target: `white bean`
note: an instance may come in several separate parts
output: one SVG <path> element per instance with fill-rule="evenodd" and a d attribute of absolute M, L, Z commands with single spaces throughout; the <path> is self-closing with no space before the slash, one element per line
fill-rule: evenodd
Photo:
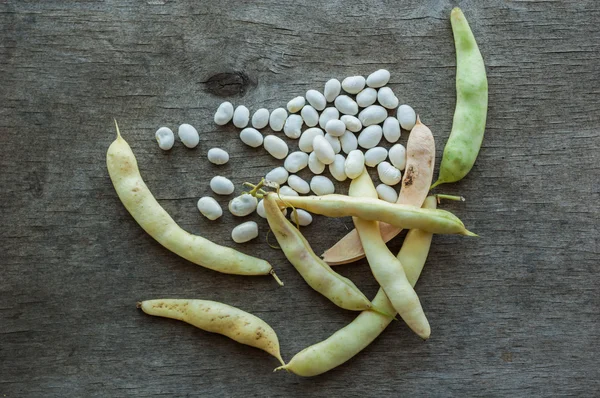
<path fill-rule="evenodd" d="M 350 152 L 347 157 L 345 161 L 345 172 L 348 178 L 354 179 L 361 175 L 364 169 L 365 165 L 365 159 L 364 155 L 362 151 L 357 149 Z"/>
<path fill-rule="evenodd" d="M 373 88 L 368 87 L 363 90 L 359 93 L 358 93 L 356 97 L 356 101 L 359 106 L 363 108 L 365 108 L 375 103 L 377 99 L 377 90 Z"/>
<path fill-rule="evenodd" d="M 358 112 L 358 105 L 353 99 L 346 95 L 341 95 L 336 98 L 334 103 L 336 108 L 340 113 L 350 115 L 356 115 Z"/>
<path fill-rule="evenodd" d="M 267 126 L 269 122 L 269 113 L 268 109 L 264 108 L 260 108 L 253 114 L 252 119 L 252 126 L 257 129 L 261 129 Z"/>
<path fill-rule="evenodd" d="M 257 206 L 256 211 L 259 216 L 263 218 L 266 218 L 266 212 L 264 208 L 264 199 L 262 199 L 258 202 Z M 287 216 L 287 208 L 286 210 L 285 208 L 281 210 L 285 217 L 286 214 Z"/>
<path fill-rule="evenodd" d="M 280 186 L 280 188 L 279 192 L 281 196 L 299 196 L 298 192 L 297 192 L 290 187 L 285 185 L 284 186 Z"/>
<path fill-rule="evenodd" d="M 383 87 L 379 89 L 377 97 L 379 103 L 386 108 L 390 109 L 394 109 L 398 106 L 399 100 L 393 92 L 391 88 L 387 87 Z"/>
<path fill-rule="evenodd" d="M 382 147 L 374 147 L 365 152 L 365 164 L 370 167 L 374 167 L 386 159 L 388 155 L 388 151 Z"/>
<path fill-rule="evenodd" d="M 359 132 L 362 128 L 362 124 L 358 118 L 354 116 L 350 115 L 342 115 L 340 119 L 345 125 L 347 130 L 348 130 L 352 132 Z"/>
<path fill-rule="evenodd" d="M 409 131 L 413 128 L 416 123 L 416 114 L 413 108 L 408 105 L 401 105 L 397 111 L 397 117 L 402 128 Z"/>
<path fill-rule="evenodd" d="M 331 164 L 335 158 L 335 154 L 334 150 L 328 140 L 326 140 L 324 136 L 316 135 L 313 141 L 313 149 L 317 157 L 322 163 L 327 164 Z"/>
<path fill-rule="evenodd" d="M 368 149 L 372 148 L 378 145 L 381 140 L 382 136 L 382 127 L 378 125 L 370 125 L 363 130 L 358 137 L 358 142 L 359 146 L 364 147 L 362 148 Z"/>
<path fill-rule="evenodd" d="M 341 146 L 343 152 L 347 154 L 354 150 L 358 148 L 358 141 L 356 135 L 352 132 L 347 130 L 343 135 L 339 138 Z"/>
<path fill-rule="evenodd" d="M 264 139 L 263 145 L 266 151 L 270 154 L 277 159 L 284 159 L 287 155 L 289 150 L 287 144 L 280 138 L 276 136 L 272 135 L 267 135 Z"/>
<path fill-rule="evenodd" d="M 390 72 L 384 69 L 380 69 L 370 74 L 367 78 L 366 82 L 369 87 L 379 88 L 385 86 L 389 82 L 390 78 Z"/>
<path fill-rule="evenodd" d="M 400 126 L 398 120 L 394 117 L 389 117 L 384 120 L 383 126 L 383 134 L 386 140 L 391 143 L 394 143 L 398 141 L 401 135 L 401 131 Z"/>
<path fill-rule="evenodd" d="M 288 178 L 287 182 L 290 187 L 297 192 L 303 194 L 307 194 L 310 192 L 310 188 L 308 182 L 296 175 L 290 175 Z"/>
<path fill-rule="evenodd" d="M 383 183 L 387 185 L 393 186 L 399 183 L 401 179 L 401 172 L 397 168 L 393 166 L 387 161 L 382 161 L 377 167 L 378 174 L 379 176 L 379 180 Z"/>
<path fill-rule="evenodd" d="M 302 108 L 301 112 L 301 116 L 305 124 L 309 127 L 313 127 L 317 125 L 319 120 L 319 115 L 315 108 L 314 108 L 310 105 L 306 105 Z"/>
<path fill-rule="evenodd" d="M 341 83 L 336 79 L 331 79 L 326 82 L 326 83 L 324 87 L 324 95 L 326 99 L 327 102 L 333 102 L 338 95 L 340 94 L 341 90 Z"/>
<path fill-rule="evenodd" d="M 347 179 L 345 172 L 345 157 L 339 154 L 335 156 L 334 162 L 329 165 L 329 169 L 330 173 L 336 180 L 341 182 Z"/>
<path fill-rule="evenodd" d="M 210 187 L 213 192 L 220 195 L 230 195 L 234 190 L 234 184 L 230 180 L 225 177 L 221 176 L 216 176 L 211 179 L 210 183 Z"/>
<path fill-rule="evenodd" d="M 184 145 L 189 148 L 193 148 L 197 146 L 199 142 L 199 135 L 197 131 L 194 127 L 189 124 L 181 124 L 178 129 L 178 134 L 179 138 Z"/>
<path fill-rule="evenodd" d="M 338 119 L 334 119 L 327 122 L 325 129 L 326 132 L 332 136 L 337 137 L 343 135 L 346 130 L 346 126 L 344 122 Z"/>
<path fill-rule="evenodd" d="M 305 130 L 302 134 L 298 142 L 298 145 L 300 150 L 308 153 L 313 151 L 313 143 L 314 139 L 317 135 L 324 136 L 323 131 L 319 128 L 314 127 Z"/>
<path fill-rule="evenodd" d="M 363 76 L 350 76 L 352 77 L 347 77 L 342 81 L 341 85 L 343 89 L 347 92 L 351 94 L 356 94 L 360 92 L 365 86 L 366 81 Z"/>
<path fill-rule="evenodd" d="M 232 215 L 242 217 L 250 214 L 256 210 L 257 204 L 257 198 L 249 194 L 243 194 L 234 198 L 229 202 L 228 209 Z"/>
<path fill-rule="evenodd" d="M 341 152 L 341 144 L 338 137 L 335 137 L 328 133 L 326 133 L 324 137 L 329 143 L 334 151 L 335 155 Z"/>
<path fill-rule="evenodd" d="M 290 113 L 295 113 L 300 111 L 304 106 L 306 102 L 304 97 L 300 96 L 294 98 L 287 103 L 287 108 Z"/>
<path fill-rule="evenodd" d="M 361 122 L 363 126 L 368 126 L 381 123 L 388 117 L 388 113 L 386 109 L 381 106 L 377 105 L 371 105 L 364 109 L 359 113 L 358 117 Z"/>
<path fill-rule="evenodd" d="M 289 173 L 288 172 L 284 167 L 277 167 L 266 174 L 265 178 L 266 180 L 278 183 L 280 185 L 284 184 L 287 181 Z"/>
<path fill-rule="evenodd" d="M 256 222 L 252 221 L 248 221 L 237 226 L 232 230 L 231 236 L 235 243 L 244 243 L 249 241 L 258 237 L 258 226 Z"/>
<path fill-rule="evenodd" d="M 301 128 L 302 128 L 303 120 L 300 115 L 292 114 L 286 120 L 284 127 L 284 132 L 287 137 L 292 139 L 296 139 L 300 137 L 302 133 Z"/>
<path fill-rule="evenodd" d="M 329 194 L 333 194 L 335 190 L 333 182 L 328 178 L 324 176 L 314 176 L 311 180 L 310 185 L 311 189 L 316 195 L 320 196 Z"/>
<path fill-rule="evenodd" d="M 224 150 L 220 148 L 212 148 L 208 151 L 207 155 L 208 161 L 216 165 L 222 165 L 227 163 L 229 159 L 229 157 L 228 153 Z"/>
<path fill-rule="evenodd" d="M 240 138 L 242 142 L 249 146 L 254 148 L 258 147 L 263 144 L 263 137 L 261 133 L 257 130 L 251 127 L 243 128 L 240 134 Z"/>
<path fill-rule="evenodd" d="M 328 121 L 335 119 L 339 119 L 339 111 L 334 107 L 329 107 L 322 111 L 322 112 L 319 118 L 319 126 L 323 129 L 325 129 L 325 127 Z"/>
<path fill-rule="evenodd" d="M 211 197 L 206 196 L 199 199 L 197 203 L 197 207 L 201 214 L 210 220 L 215 220 L 222 216 L 223 212 L 220 206 L 216 200 Z"/>
<path fill-rule="evenodd" d="M 232 119 L 234 112 L 233 105 L 227 101 L 220 104 L 214 116 L 214 122 L 218 125 L 224 125 L 228 123 Z"/>
<path fill-rule="evenodd" d="M 311 224 L 313 219 L 312 218 L 311 214 L 302 209 L 295 209 L 290 212 L 290 220 L 295 223 L 297 222 L 300 226 L 307 226 Z"/>
<path fill-rule="evenodd" d="M 277 132 L 282 130 L 284 125 L 287 118 L 287 113 L 286 109 L 282 108 L 277 108 L 271 112 L 269 119 L 269 125 L 272 130 Z"/>
<path fill-rule="evenodd" d="M 288 155 L 284 162 L 284 167 L 287 171 L 291 173 L 295 173 L 305 168 L 308 164 L 308 154 L 299 150 Z"/>
<path fill-rule="evenodd" d="M 236 108 L 233 115 L 233 122 L 234 126 L 239 128 L 243 128 L 247 126 L 249 122 L 250 113 L 248 108 L 242 105 L 241 105 L 237 107 Z"/>
<path fill-rule="evenodd" d="M 309 156 L 308 165 L 309 168 L 311 172 L 315 174 L 322 174 L 325 168 L 325 164 L 320 161 L 317 156 L 315 152 L 311 152 Z"/>
<path fill-rule="evenodd" d="M 173 147 L 174 143 L 174 133 L 170 128 L 166 127 L 162 127 L 157 130 L 155 134 L 155 138 L 157 142 L 160 149 L 165 150 L 169 150 Z"/>
<path fill-rule="evenodd" d="M 407 159 L 406 150 L 404 146 L 400 144 L 396 144 L 389 149 L 389 158 L 392 165 L 402 171 L 405 169 Z"/>
<path fill-rule="evenodd" d="M 395 190 L 394 188 L 384 184 L 379 184 L 376 188 L 376 189 L 379 199 L 392 203 L 396 203 L 396 202 L 398 198 L 398 194 Z"/>
<path fill-rule="evenodd" d="M 323 94 L 316 90 L 311 89 L 306 92 L 306 99 L 311 106 L 315 109 L 320 111 L 324 109 L 326 106 L 327 101 L 326 100 L 325 96 Z"/>

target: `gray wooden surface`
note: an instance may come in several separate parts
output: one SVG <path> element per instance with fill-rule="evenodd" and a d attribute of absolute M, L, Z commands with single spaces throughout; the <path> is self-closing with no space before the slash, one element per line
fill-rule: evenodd
<path fill-rule="evenodd" d="M 383 396 L 593 396 L 600 390 L 599 269 L 600 9 L 596 1 L 302 1 L 42 1 L 4 0 L 0 2 L 0 210 L 1 217 L 0 304 L 0 396 Z M 262 352 L 174 321 L 146 316 L 134 307 L 136 300 L 163 297 L 200 298 L 224 301 L 260 316 L 278 332 L 286 361 L 303 348 L 323 339 L 352 320 L 356 314 L 340 310 L 306 286 L 281 253 L 265 245 L 266 223 L 262 221 L 260 239 L 238 247 L 228 236 L 236 221 L 229 213 L 214 223 L 201 218 L 194 205 L 199 197 L 209 193 L 208 180 L 215 174 L 230 176 L 239 188 L 242 181 L 255 181 L 277 163 L 262 150 L 243 147 L 233 126 L 216 127 L 211 115 L 221 101 L 273 109 L 311 88 L 322 89 L 325 80 L 387 68 L 392 72 L 391 87 L 418 111 L 437 137 L 438 161 L 451 127 L 454 104 L 454 49 L 448 15 L 455 4 L 461 6 L 470 22 L 487 64 L 490 104 L 486 136 L 476 166 L 465 180 L 438 190 L 467 196 L 466 204 L 444 204 L 482 237 L 436 236 L 424 274 L 416 287 L 433 329 L 430 341 L 422 342 L 401 323 L 395 323 L 355 359 L 320 377 L 306 380 L 285 372 L 271 373 L 278 362 Z M 113 116 L 136 154 L 144 179 L 161 203 L 185 229 L 271 261 L 286 285 L 280 289 L 270 277 L 230 277 L 194 265 L 164 250 L 138 227 L 117 198 L 106 171 L 105 152 L 114 137 Z M 174 129 L 183 122 L 194 124 L 201 133 L 200 147 L 188 151 L 179 141 L 169 153 L 161 153 L 153 139 L 154 131 L 164 124 Z M 352 220 L 319 218 L 303 231 L 319 253 L 344 235 Z M 372 297 L 377 288 L 365 262 L 336 268 Z M 219 168 L 206 162 L 206 151 L 215 145 L 228 149 L 232 161 Z M 401 237 L 390 244 L 395 251 L 401 246 Z"/>

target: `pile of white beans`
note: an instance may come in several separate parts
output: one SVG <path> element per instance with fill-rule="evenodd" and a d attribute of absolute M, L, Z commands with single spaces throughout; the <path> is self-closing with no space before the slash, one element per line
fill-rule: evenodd
<path fill-rule="evenodd" d="M 376 188 L 380 199 L 394 203 L 399 196 L 394 186 L 400 183 L 406 163 L 406 148 L 398 142 L 402 129 L 410 131 L 416 123 L 416 113 L 409 105 L 402 105 L 388 84 L 390 77 L 390 72 L 382 68 L 370 74 L 366 79 L 362 76 L 347 77 L 342 81 L 331 79 L 325 83 L 323 93 L 315 89 L 308 90 L 304 96 L 298 96 L 290 100 L 285 108 L 281 107 L 271 111 L 265 108 L 257 109 L 250 118 L 250 110 L 244 105 L 234 106 L 229 101 L 220 104 L 214 116 L 214 122 L 222 127 L 232 121 L 234 126 L 241 129 L 240 138 L 243 143 L 253 148 L 263 147 L 273 158 L 284 161 L 282 166 L 271 170 L 265 175 L 265 179 L 279 184 L 281 195 L 313 194 L 318 195 L 332 194 L 335 190 L 334 183 L 327 177 L 321 175 L 327 167 L 331 176 L 338 181 L 357 178 L 366 167 L 376 167 L 380 183 Z M 256 210 L 260 217 L 266 218 L 262 202 L 248 194 L 242 194 L 229 201 L 229 211 L 235 216 L 247 216 Z M 249 221 L 236 226 L 232 232 L 232 239 L 239 244 L 258 237 L 257 222 Z M 208 220 L 214 220 L 222 216 L 223 212 L 219 204 L 214 198 L 205 196 L 198 201 L 197 208 Z M 200 142 L 197 130 L 189 124 L 182 124 L 178 130 L 179 139 L 187 148 L 194 148 Z M 235 189 L 234 185 L 227 177 L 215 176 L 210 182 L 210 187 L 216 195 L 231 195 Z M 170 150 L 175 142 L 173 131 L 165 126 L 156 131 L 155 137 L 161 150 Z M 208 151 L 208 160 L 215 165 L 222 165 L 228 162 L 229 154 L 221 148 L 213 148 Z M 289 215 L 302 226 L 312 223 L 312 216 L 303 209 Z M 282 131 L 287 140 L 297 140 L 299 150 L 290 153 L 288 143 L 278 133 Z M 314 175 L 309 182 L 295 174 L 308 167 Z M 265 136 L 259 131 L 268 126 L 273 133 Z M 392 145 L 389 150 L 381 146 L 382 138 Z"/>

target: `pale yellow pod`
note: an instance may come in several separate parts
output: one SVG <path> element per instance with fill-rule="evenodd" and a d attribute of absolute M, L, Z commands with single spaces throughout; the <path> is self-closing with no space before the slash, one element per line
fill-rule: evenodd
<path fill-rule="evenodd" d="M 243 344 L 258 348 L 274 356 L 283 364 L 284 362 L 281 357 L 278 338 L 274 330 L 263 320 L 251 314 L 232 306 L 213 301 L 193 299 L 154 299 L 140 302 L 136 305 L 149 315 L 164 317 L 183 321 L 206 331 L 221 334 Z"/>

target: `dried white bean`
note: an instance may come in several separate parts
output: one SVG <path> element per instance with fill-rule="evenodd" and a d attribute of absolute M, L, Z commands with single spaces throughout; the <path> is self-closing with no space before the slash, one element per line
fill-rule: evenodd
<path fill-rule="evenodd" d="M 409 131 L 413 128 L 416 123 L 416 114 L 413 108 L 408 105 L 401 105 L 397 111 L 397 117 L 399 121 L 402 128 Z"/>
<path fill-rule="evenodd" d="M 287 171 L 291 173 L 295 173 L 307 167 L 308 163 L 308 154 L 299 150 L 288 155 L 284 163 L 284 167 Z"/>
<path fill-rule="evenodd" d="M 387 87 L 383 87 L 379 89 L 377 97 L 379 103 L 386 108 L 390 109 L 394 109 L 398 106 L 399 100 L 393 92 L 391 88 Z"/>
<path fill-rule="evenodd" d="M 322 112 L 319 118 L 319 126 L 323 129 L 324 129 L 328 121 L 336 119 L 339 119 L 339 111 L 334 107 L 329 107 L 322 111 Z"/>
<path fill-rule="evenodd" d="M 389 158 L 392 165 L 402 171 L 405 169 L 407 160 L 406 149 L 402 144 L 396 144 L 389 149 Z"/>
<path fill-rule="evenodd" d="M 257 129 L 261 129 L 267 126 L 269 122 L 269 113 L 268 109 L 264 108 L 260 108 L 253 114 L 252 119 L 252 126 Z"/>
<path fill-rule="evenodd" d="M 347 179 L 345 172 L 345 157 L 339 154 L 335 156 L 334 162 L 329 165 L 329 169 L 330 173 L 336 180 L 341 182 Z"/>
<path fill-rule="evenodd" d="M 334 150 L 328 140 L 326 140 L 324 136 L 316 135 L 313 141 L 313 149 L 317 157 L 322 163 L 327 164 L 331 164 L 335 158 L 335 154 Z"/>
<path fill-rule="evenodd" d="M 201 214 L 210 220 L 215 220 L 222 216 L 223 212 L 219 204 L 214 198 L 205 196 L 199 199 L 197 203 L 197 207 Z"/>
<path fill-rule="evenodd" d="M 280 185 L 284 184 L 287 180 L 289 175 L 288 171 L 283 167 L 277 167 L 266 174 L 265 178 L 266 180 L 278 183 Z"/>
<path fill-rule="evenodd" d="M 224 125 L 228 123 L 232 119 L 234 112 L 233 105 L 227 101 L 220 104 L 214 116 L 214 122 L 218 125 Z"/>
<path fill-rule="evenodd" d="M 228 153 L 224 150 L 220 148 L 212 148 L 208 151 L 207 155 L 208 161 L 216 165 L 222 165 L 227 163 L 229 159 L 229 157 Z"/>
<path fill-rule="evenodd" d="M 363 129 L 363 130 L 358 137 L 358 142 L 359 146 L 364 147 L 362 148 L 368 149 L 372 148 L 378 145 L 381 140 L 383 134 L 382 131 L 382 127 L 379 125 L 372 125 Z"/>
<path fill-rule="evenodd" d="M 307 194 L 310 192 L 310 188 L 309 183 L 300 177 L 296 175 L 290 175 L 288 178 L 287 182 L 290 187 L 297 192 L 303 194 Z"/>
<path fill-rule="evenodd" d="M 359 113 L 358 117 L 361 122 L 363 126 L 368 126 L 381 123 L 388 117 L 388 113 L 386 109 L 381 106 L 377 105 L 371 105 L 364 109 Z"/>
<path fill-rule="evenodd" d="M 379 88 L 385 86 L 389 82 L 390 78 L 390 72 L 384 69 L 380 69 L 370 74 L 367 78 L 366 82 L 369 87 Z"/>
<path fill-rule="evenodd" d="M 399 183 L 401 179 L 401 172 L 397 168 L 393 166 L 387 161 L 382 161 L 377 167 L 378 174 L 379 176 L 379 180 L 383 183 L 387 185 L 393 186 Z"/>
<path fill-rule="evenodd" d="M 315 109 L 320 111 L 324 109 L 326 106 L 327 101 L 326 100 L 325 96 L 323 94 L 316 90 L 311 89 L 306 92 L 306 99 L 311 106 Z"/>
<path fill-rule="evenodd" d="M 284 133 L 287 137 L 292 139 L 296 139 L 300 137 L 302 133 L 301 128 L 302 128 L 303 120 L 300 115 L 292 114 L 286 120 L 284 127 Z"/>
<path fill-rule="evenodd" d="M 311 189 L 316 195 L 320 196 L 329 194 L 333 194 L 335 190 L 333 182 L 328 178 L 324 176 L 314 176 L 311 180 L 310 185 Z"/>
<path fill-rule="evenodd" d="M 325 168 L 325 164 L 320 161 L 317 156 L 315 152 L 311 152 L 309 156 L 308 165 L 309 168 L 311 172 L 315 174 L 322 174 Z"/>
<path fill-rule="evenodd" d="M 298 145 L 300 150 L 308 153 L 313 151 L 313 143 L 314 139 L 317 135 L 324 136 L 324 132 L 319 128 L 314 127 L 305 130 L 302 134 L 298 142 Z"/>
<path fill-rule="evenodd" d="M 376 188 L 377 193 L 379 198 L 382 200 L 392 203 L 396 203 L 396 202 L 398 198 L 398 194 L 393 187 L 383 184 L 379 184 Z"/>
<path fill-rule="evenodd" d="M 350 115 L 342 115 L 340 119 L 345 125 L 347 130 L 348 130 L 352 132 L 359 132 L 362 128 L 362 124 L 358 118 L 354 116 Z"/>
<path fill-rule="evenodd" d="M 383 134 L 386 140 L 391 143 L 394 143 L 398 141 L 401 135 L 401 131 L 400 126 L 398 120 L 394 117 L 389 117 L 384 120 L 383 126 Z"/>
<path fill-rule="evenodd" d="M 311 224 L 313 219 L 312 218 L 311 214 L 302 209 L 295 209 L 290 212 L 290 220 L 295 223 L 297 222 L 300 226 L 307 226 Z"/>
<path fill-rule="evenodd" d="M 267 135 L 264 139 L 263 145 L 266 151 L 270 154 L 277 159 L 284 159 L 287 155 L 289 150 L 287 144 L 280 138 L 276 136 L 272 135 Z"/>
<path fill-rule="evenodd" d="M 272 130 L 277 132 L 282 130 L 284 125 L 287 118 L 287 113 L 286 109 L 282 108 L 277 108 L 271 112 L 269 119 L 269 125 Z"/>
<path fill-rule="evenodd" d="M 319 115 L 315 108 L 314 108 L 310 105 L 306 105 L 302 108 L 301 112 L 301 116 L 305 124 L 309 127 L 313 127 L 317 125 L 319 120 Z"/>
<path fill-rule="evenodd" d="M 324 137 L 329 143 L 334 151 L 335 155 L 341 152 L 341 144 L 338 137 L 335 137 L 328 133 L 326 133 Z"/>
<path fill-rule="evenodd" d="M 324 89 L 324 95 L 325 97 L 327 102 L 333 102 L 338 95 L 340 94 L 341 90 L 341 83 L 336 79 L 331 79 L 326 82 Z"/>
<path fill-rule="evenodd" d="M 356 97 L 356 101 L 359 106 L 363 108 L 365 108 L 375 103 L 377 99 L 377 90 L 373 88 L 368 87 L 363 90 L 359 93 L 358 93 Z"/>
<path fill-rule="evenodd" d="M 374 167 L 386 159 L 388 155 L 388 151 L 382 147 L 374 147 L 365 152 L 365 164 L 370 167 Z"/>
<path fill-rule="evenodd" d="M 298 192 L 297 192 L 290 187 L 285 185 L 281 186 L 279 192 L 281 196 L 299 196 Z"/>
<path fill-rule="evenodd" d="M 181 124 L 178 129 L 178 134 L 179 138 L 184 145 L 189 148 L 193 148 L 197 146 L 199 142 L 199 135 L 197 131 L 194 127 L 189 124 Z"/>
<path fill-rule="evenodd" d="M 230 180 L 225 177 L 221 176 L 216 176 L 211 179 L 210 183 L 210 187 L 213 192 L 220 195 L 230 195 L 234 190 L 234 184 Z"/>
<path fill-rule="evenodd" d="M 261 133 L 257 130 L 251 127 L 243 128 L 240 134 L 240 138 L 242 142 L 249 146 L 254 148 L 258 147 L 263 144 L 263 137 Z"/>
<path fill-rule="evenodd" d="M 333 119 L 335 120 L 331 120 L 326 124 L 325 131 L 332 136 L 337 137 L 343 135 L 346 130 L 346 127 L 344 122 L 338 119 Z"/>
<path fill-rule="evenodd" d="M 243 194 L 234 198 L 229 202 L 228 209 L 232 215 L 242 217 L 250 214 L 256 210 L 257 204 L 257 198 L 249 194 Z"/>
<path fill-rule="evenodd" d="M 233 115 L 233 122 L 234 126 L 239 128 L 243 128 L 247 126 L 249 122 L 250 113 L 248 108 L 242 105 L 241 105 L 237 107 L 236 108 Z"/>
<path fill-rule="evenodd" d="M 298 112 L 303 108 L 306 103 L 305 98 L 301 96 L 299 96 L 294 98 L 287 103 L 287 108 L 290 113 L 294 113 Z"/>
<path fill-rule="evenodd" d="M 351 94 L 356 94 L 360 92 L 365 86 L 366 81 L 363 76 L 350 76 L 352 77 L 347 77 L 342 81 L 341 85 L 343 89 L 347 92 Z"/>
<path fill-rule="evenodd" d="M 170 128 L 166 127 L 162 127 L 157 130 L 155 134 L 155 138 L 157 142 L 160 149 L 165 150 L 169 150 L 173 147 L 174 143 L 174 133 Z"/>
<path fill-rule="evenodd" d="M 362 151 L 357 149 L 350 152 L 347 157 L 345 161 L 345 172 L 348 178 L 354 179 L 361 175 L 364 169 L 365 165 L 365 160 L 364 155 Z"/>
<path fill-rule="evenodd" d="M 336 108 L 340 113 L 350 115 L 356 115 L 358 112 L 358 105 L 353 99 L 346 95 L 341 95 L 336 98 L 334 103 Z"/>
<path fill-rule="evenodd" d="M 352 132 L 347 130 L 343 135 L 339 138 L 342 149 L 343 152 L 347 154 L 354 150 L 358 148 L 358 141 L 356 135 Z"/>
<path fill-rule="evenodd" d="M 264 208 L 264 199 L 262 199 L 258 202 L 257 206 L 256 211 L 259 216 L 263 218 L 266 218 L 266 212 Z M 287 209 L 285 208 L 281 210 L 285 217 L 286 214 L 287 216 Z"/>
<path fill-rule="evenodd" d="M 237 226 L 232 230 L 231 236 L 235 243 L 244 243 L 249 241 L 258 237 L 258 226 L 256 222 L 252 221 L 248 221 Z"/>

